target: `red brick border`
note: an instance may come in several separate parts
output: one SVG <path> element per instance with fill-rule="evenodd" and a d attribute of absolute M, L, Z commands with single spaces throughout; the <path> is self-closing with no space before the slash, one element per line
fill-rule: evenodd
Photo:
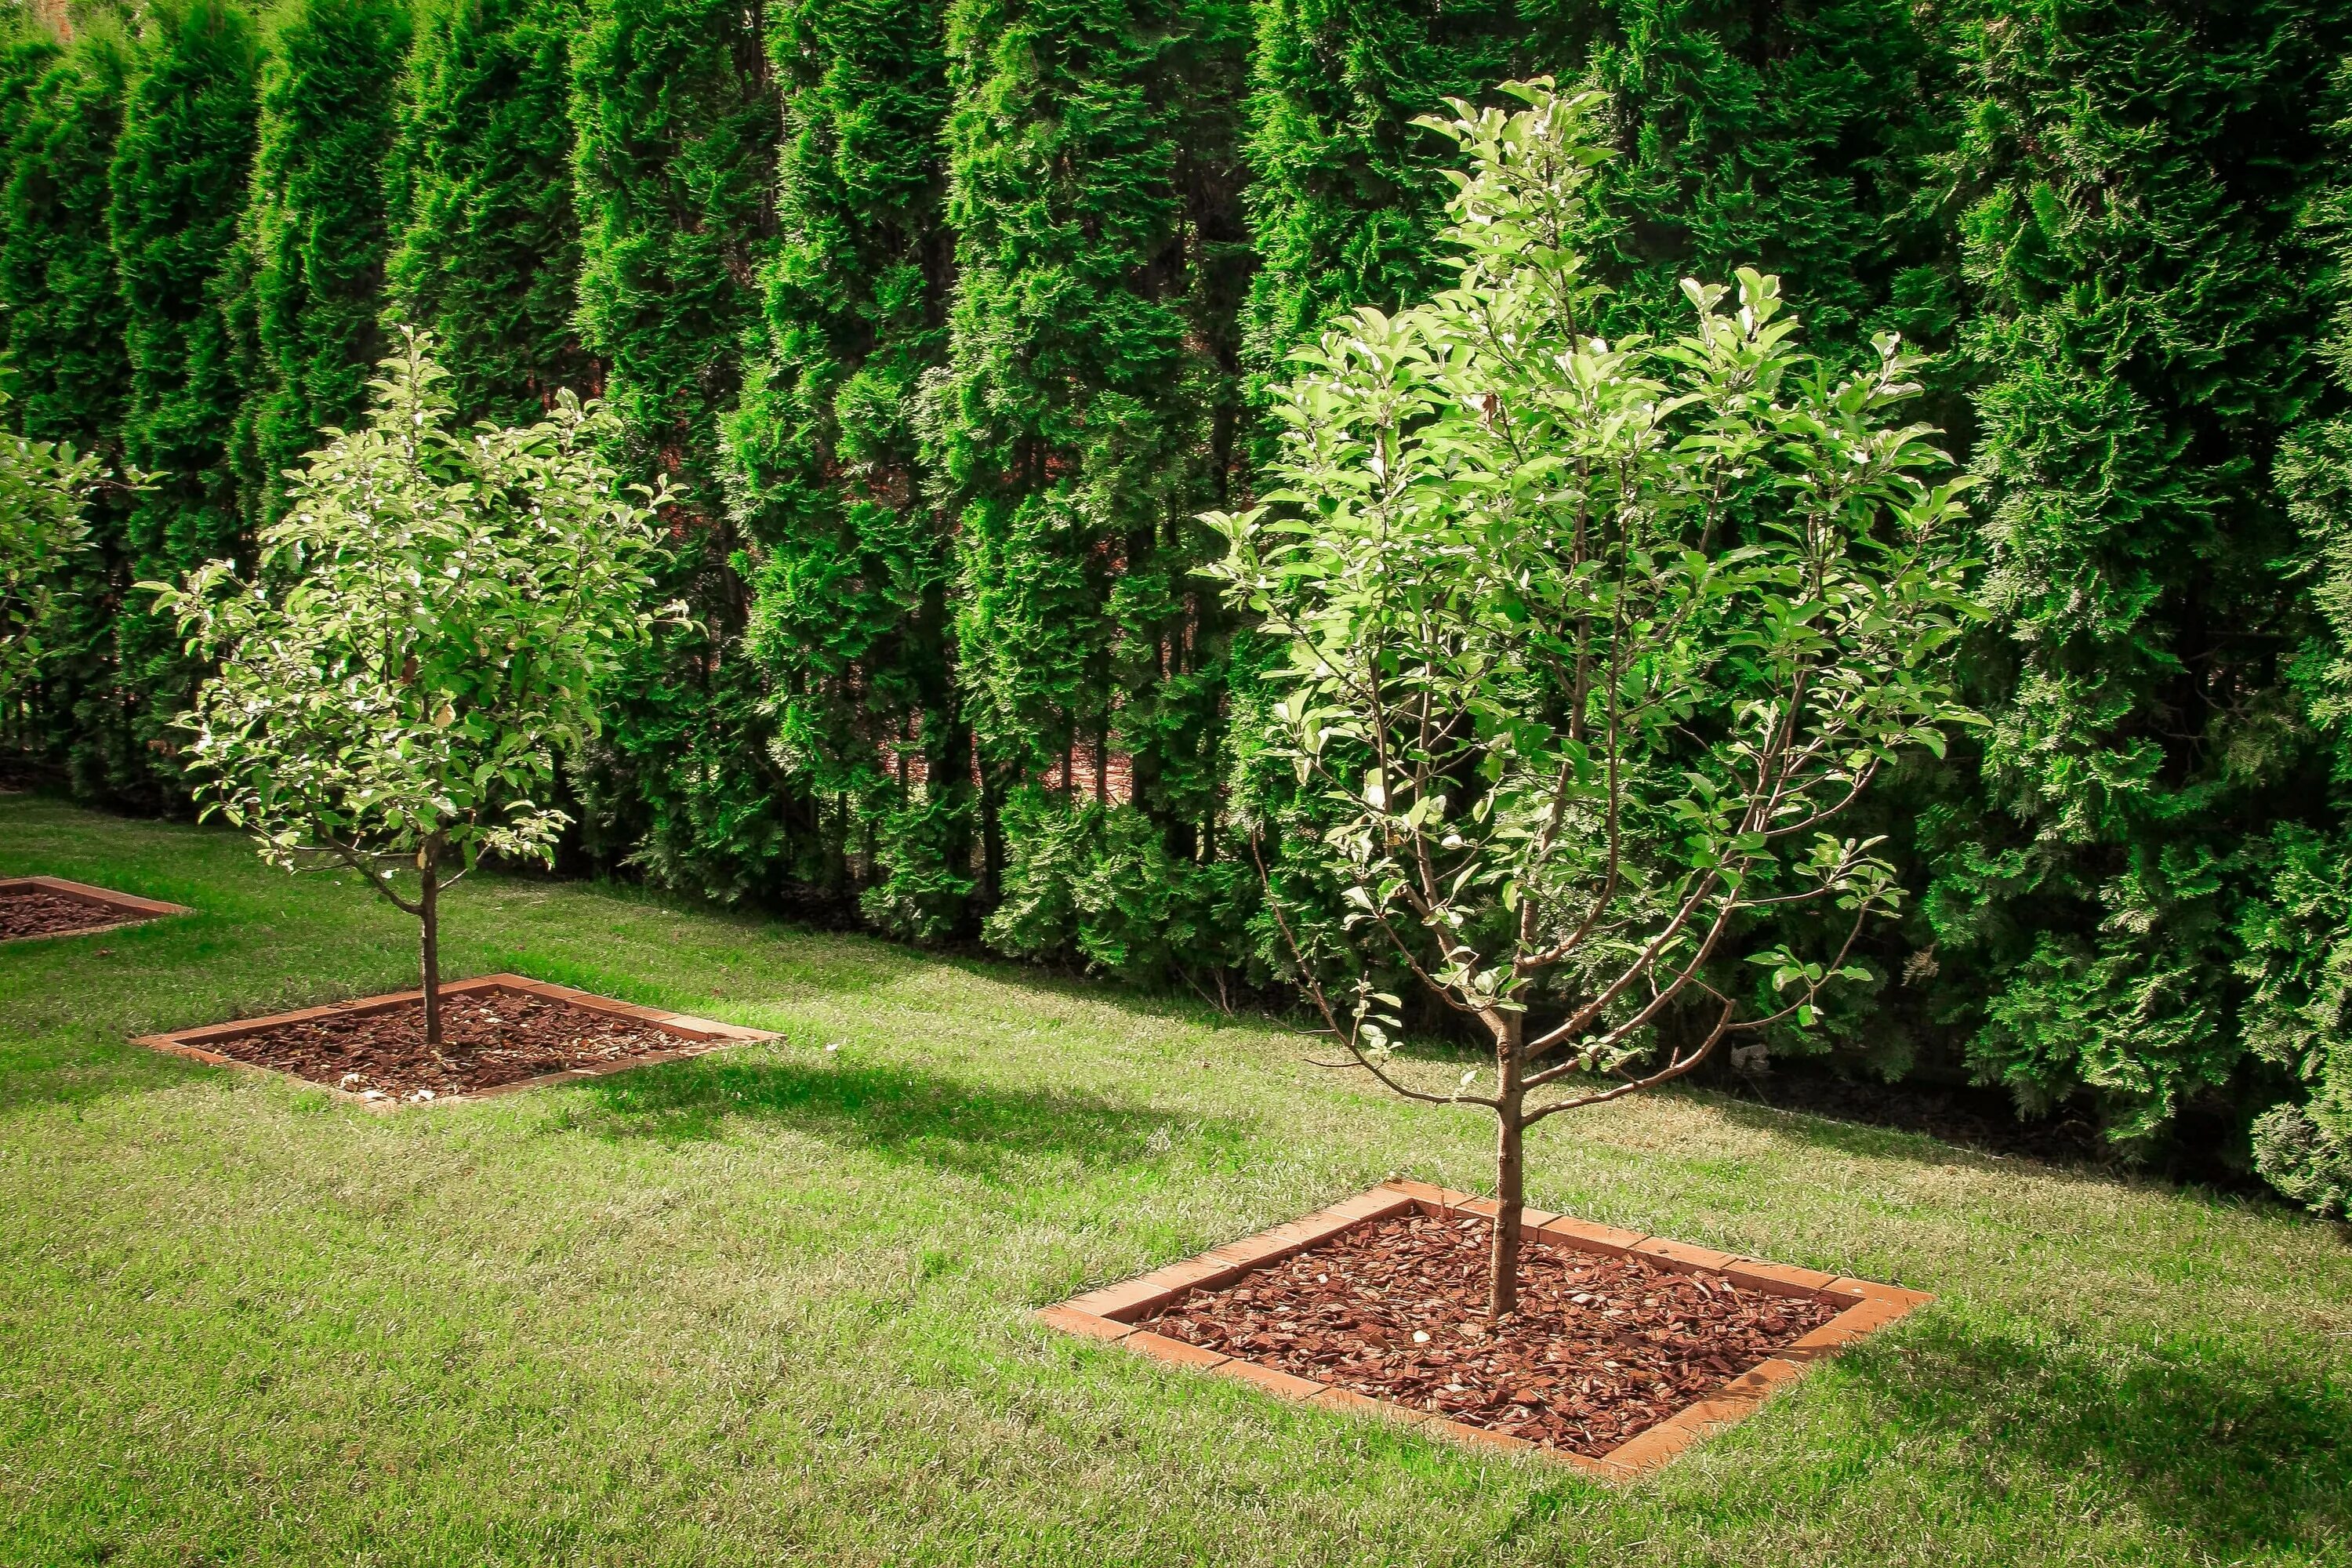
<path fill-rule="evenodd" d="M 53 892 L 101 907 L 117 917 L 83 926 L 0 939 L 0 942 L 44 941 L 110 931 L 159 919 L 193 913 L 189 907 L 149 900 L 95 886 L 48 876 L 0 878 L 0 898 L 13 892 L 38 889 Z"/>
<path fill-rule="evenodd" d="M 470 1091 L 436 1097 L 432 1105 L 474 1101 L 553 1083 L 608 1074 L 697 1056 L 746 1043 L 783 1038 L 779 1033 L 734 1026 L 662 1009 L 637 1005 L 504 972 L 442 984 L 444 997 L 499 990 L 530 994 L 612 1016 L 628 1018 L 685 1041 L 676 1049 L 649 1052 L 595 1066 L 569 1068 Z M 132 1043 L 192 1059 L 287 1079 L 374 1110 L 390 1110 L 410 1102 L 386 1098 L 376 1099 L 232 1058 L 207 1047 L 320 1017 L 380 1013 L 421 1001 L 422 990 L 410 990 L 280 1014 L 136 1037 Z"/>
<path fill-rule="evenodd" d="M 1041 1321 L 1063 1331 L 1124 1345 L 1168 1364 L 1190 1367 L 1240 1380 L 1291 1400 L 1322 1408 L 1378 1415 L 1481 1448 L 1536 1454 L 1599 1479 L 1625 1481 L 1654 1471 L 1709 1434 L 1753 1413 L 1774 1390 L 1801 1376 L 1808 1366 L 1935 1300 L 1924 1292 L 1749 1258 L 1528 1208 L 1523 1231 L 1555 1245 L 1607 1255 L 1633 1255 L 1678 1272 L 1719 1271 L 1745 1288 L 1841 1306 L 1839 1315 L 1716 1392 L 1597 1458 L 1546 1447 L 1193 1346 L 1140 1327 L 1142 1321 L 1192 1289 L 1222 1285 L 1246 1272 L 1310 1247 L 1358 1225 L 1414 1209 L 1425 1214 L 1468 1213 L 1494 1218 L 1496 1202 L 1417 1182 L 1396 1179 L 1313 1215 L 1038 1311 Z"/>

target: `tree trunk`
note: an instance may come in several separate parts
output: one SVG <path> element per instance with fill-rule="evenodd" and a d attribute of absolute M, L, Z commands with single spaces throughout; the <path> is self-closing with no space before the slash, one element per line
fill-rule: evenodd
<path fill-rule="evenodd" d="M 1497 1208 L 1490 1254 L 1489 1284 L 1489 1321 L 1494 1323 L 1516 1310 L 1521 1223 L 1524 1206 L 1524 1093 L 1521 1055 L 1525 1016 L 1510 1014 L 1507 1035 L 1497 1041 L 1497 1157 L 1496 1192 Z"/>
<path fill-rule="evenodd" d="M 429 836 L 418 857 L 421 882 L 419 910 L 421 924 L 420 954 L 427 1047 L 437 1053 L 443 1038 L 437 952 L 437 903 L 440 847 L 438 835 Z"/>

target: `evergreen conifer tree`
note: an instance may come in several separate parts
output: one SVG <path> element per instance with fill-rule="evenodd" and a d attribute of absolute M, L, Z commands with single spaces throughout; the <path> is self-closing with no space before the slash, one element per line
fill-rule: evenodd
<path fill-rule="evenodd" d="M 257 117 L 258 37 L 253 21 L 228 0 L 177 0 L 146 11 L 135 44 L 135 73 L 109 179 L 108 220 L 123 300 L 129 377 L 123 426 L 124 453 L 131 466 L 159 476 L 134 509 L 127 530 L 133 580 L 174 578 L 204 561 L 233 554 L 243 539 L 227 445 L 242 390 L 220 292 L 248 188 Z M 107 787 L 153 796 L 155 765 L 176 742 L 171 721 L 184 709 L 194 680 L 172 626 L 140 606 L 125 605 L 117 623 L 124 684 L 107 714 L 89 716 L 84 737 L 94 744 L 104 735 L 120 762 Z"/>
<path fill-rule="evenodd" d="M 5 190 L 0 195 L 0 314 L 10 322 L 5 369 L 11 414 L 22 434 L 37 441 L 69 441 L 119 470 L 128 379 L 123 305 L 107 221 L 109 169 L 121 128 L 129 59 L 121 36 L 104 25 L 86 34 L 41 79 L 11 145 Z M 101 489 L 88 510 L 90 546 L 68 558 L 71 577 L 37 697 L 42 752 L 67 765 L 83 788 L 97 791 L 128 762 L 110 746 L 120 731 L 103 721 L 121 685 L 115 625 L 126 587 L 128 491 L 114 484 Z"/>
<path fill-rule="evenodd" d="M 677 638 L 639 667 L 632 717 L 576 781 L 589 799 L 591 850 L 630 853 L 658 878 L 726 899 L 784 887 L 807 843 L 804 805 L 773 759 L 757 668 L 735 655 L 750 597 L 734 563 L 739 542 L 728 507 L 723 417 L 739 398 L 745 332 L 759 314 L 758 281 L 773 241 L 772 183 L 780 123 L 759 9 L 709 0 L 592 0 L 573 51 L 572 123 L 583 250 L 578 321 L 584 346 L 608 367 L 604 395 L 625 427 L 624 466 L 646 480 L 661 475 L 677 492 L 667 521 L 681 542 L 677 582 L 705 634 Z"/>
<path fill-rule="evenodd" d="M 14 9 L 0 15 L 0 180 L 5 180 L 16 141 L 34 106 L 39 85 L 51 70 L 61 53 L 55 40 L 25 11 Z M 0 354 L 5 352 L 12 325 L 8 317 L 0 313 Z M 0 210 L 0 239 L 5 239 L 6 214 Z"/>
<path fill-rule="evenodd" d="M 949 639 L 950 515 L 934 500 L 920 458 L 916 416 L 922 377 L 944 359 L 952 242 L 944 224 L 945 7 L 937 0 L 874 5 L 835 0 L 793 0 L 776 11 L 771 47 L 782 90 L 785 136 L 779 175 L 778 250 L 767 271 L 765 314 L 755 334 L 764 348 L 729 432 L 740 474 L 742 522 L 760 551 L 749 646 L 773 686 L 779 748 L 801 784 L 833 805 L 832 867 L 845 876 L 855 852 L 872 851 L 863 905 L 878 925 L 898 934 L 935 939 L 956 929 L 971 889 L 971 742 L 955 689 Z"/>
<path fill-rule="evenodd" d="M 940 384 L 936 448 L 948 494 L 961 505 L 960 665 L 992 801 L 1008 804 L 1003 907 L 990 919 L 990 940 L 1016 952 L 1082 952 L 1108 966 L 1146 973 L 1165 963 L 1158 895 L 1205 856 L 1214 831 L 1225 627 L 1192 571 L 1214 548 L 1195 516 L 1223 496 L 1236 424 L 1239 77 L 1241 16 L 1220 0 L 959 0 L 950 12 L 950 216 L 959 237 L 949 373 Z M 1111 756 L 1123 752 L 1144 829 L 1105 824 L 1071 858 L 1054 847 L 1087 794 L 1106 816 Z M 1092 756 L 1094 779 L 1069 776 L 1080 748 Z"/>
<path fill-rule="evenodd" d="M 1248 106 L 1249 219 L 1259 266 L 1250 286 L 1244 331 L 1245 359 L 1259 404 L 1265 385 L 1285 378 L 1284 355 L 1316 340 L 1328 321 L 1361 304 L 1392 310 L 1426 292 L 1442 278 L 1433 241 L 1451 190 L 1440 174 L 1451 149 L 1412 121 L 1440 110 L 1447 98 L 1480 100 L 1500 80 L 1571 64 L 1572 42 L 1555 26 L 1524 20 L 1516 0 L 1475 0 L 1460 7 L 1420 0 L 1257 0 Z"/>
<path fill-rule="evenodd" d="M 1822 341 L 1866 346 L 1867 328 L 1898 327 L 1918 347 L 1937 340 L 1951 326 L 1954 264 L 1948 221 L 1930 164 L 1952 142 L 1953 65 L 1937 14 L 1895 0 L 1814 0 L 1762 7 L 1711 0 L 1613 0 L 1589 69 L 1616 100 L 1619 154 L 1600 168 L 1599 270 L 1615 285 L 1616 330 L 1658 331 L 1673 319 L 1639 314 L 1633 301 L 1679 301 L 1675 285 L 1682 276 L 1711 276 L 1747 258 L 1784 278 L 1790 303 Z"/>
<path fill-rule="evenodd" d="M 2334 164 L 2306 210 L 2306 230 L 2326 262 L 2318 278 L 2332 308 L 2320 347 L 2332 382 L 2328 395 L 2285 441 L 2275 469 L 2279 486 L 2299 535 L 2309 618 L 2305 637 L 2285 671 L 2327 759 L 2326 788 L 2312 790 L 2291 813 L 2241 849 L 2257 889 L 2236 917 L 2237 977 L 2245 987 L 2242 1036 L 2251 1053 L 2276 1074 L 2272 1103 L 2252 1124 L 2255 1168 L 2284 1194 L 2337 1220 L 2352 1218 L 2352 179 L 2344 173 L 2352 153 L 2352 117 L 2335 123 L 2325 143 Z M 2331 106 L 2340 114 L 2352 108 L 2352 59 L 2336 70 Z"/>
<path fill-rule="evenodd" d="M 597 368 L 580 345 L 573 317 L 580 261 L 579 226 L 572 196 L 569 48 L 583 15 L 576 0 L 442 0 L 425 14 L 418 26 L 390 181 L 396 241 L 388 267 L 391 315 L 435 331 L 451 374 L 451 393 L 463 418 L 523 419 L 534 416 L 556 388 L 594 385 Z"/>
<path fill-rule="evenodd" d="M 2352 16 L 2324 5 L 2131 0 L 2127 5 L 1986 5 L 1964 36 L 1975 88 L 1958 169 L 1974 195 L 1961 226 L 1972 319 L 1962 337 L 1975 393 L 1991 587 L 2006 658 L 1982 767 L 1994 812 L 1952 814 L 1942 826 L 1943 871 L 1931 898 L 1946 1007 L 1978 1026 L 1969 1049 L 1978 1071 L 2034 1109 L 2081 1092 L 2099 1099 L 2117 1137 L 2151 1139 L 2185 1103 L 2223 1104 L 2243 1091 L 2231 926 L 2259 868 L 2240 851 L 2261 826 L 2326 796 L 2324 761 L 2307 741 L 2282 668 L 2305 616 L 2293 577 L 2277 570 L 2295 537 L 2267 472 L 2272 450 L 2324 390 L 2313 342 L 2326 270 L 2298 217 L 2332 157 L 2325 135 L 2326 80 Z"/>
<path fill-rule="evenodd" d="M 367 384 L 386 350 L 380 323 L 388 246 L 384 175 L 411 29 L 408 9 L 397 0 L 300 0 L 278 26 L 263 81 L 252 200 L 242 228 L 252 270 L 243 307 L 252 314 L 253 371 L 234 437 L 244 511 L 251 525 L 273 519 L 283 505 L 284 475 L 328 427 L 350 425 L 367 405 Z"/>
<path fill-rule="evenodd" d="M 1251 231 L 1263 265 L 1252 286 L 1245 341 L 1253 378 L 1280 377 L 1282 356 L 1359 304 L 1390 309 L 1441 280 L 1430 241 L 1446 196 L 1443 142 L 1412 122 L 1453 98 L 1478 100 L 1515 73 L 1587 74 L 1613 96 L 1618 154 L 1601 168 L 1593 235 L 1596 269 L 1622 289 L 1621 301 L 1679 298 L 1666 282 L 1760 258 L 1785 277 L 1792 303 L 1823 331 L 1843 337 L 1855 323 L 1901 319 L 1912 331 L 1949 326 L 1948 229 L 1922 166 L 1950 140 L 1948 48 L 1928 16 L 1894 0 L 1823 0 L 1759 8 L 1712 0 L 1619 0 L 1572 16 L 1549 5 L 1494 0 L 1442 8 L 1420 0 L 1259 0 L 1250 109 Z"/>
<path fill-rule="evenodd" d="M 5 242 L 0 244 L 0 310 L 10 321 L 5 371 L 14 417 L 36 439 L 68 439 L 92 450 L 117 440 L 128 376 L 123 343 L 123 312 L 106 221 L 108 173 L 121 125 L 127 66 L 122 41 L 110 30 L 88 35 L 43 75 L 10 143 L 5 192 Z"/>
<path fill-rule="evenodd" d="M 1958 133 L 1951 12 L 1893 0 L 1804 0 L 1762 7 L 1709 0 L 1612 0 L 1591 52 L 1590 75 L 1613 100 L 1615 154 L 1596 169 L 1597 203 L 1590 238 L 1596 271 L 1613 287 L 1598 313 L 1604 336 L 1677 331 L 1680 278 L 1719 276 L 1748 261 L 1782 278 L 1788 301 L 1825 352 L 1869 356 L 1874 332 L 1897 331 L 1912 351 L 1947 356 L 1952 349 L 1958 283 L 1949 181 L 1937 165 Z M 1902 920 L 1874 923 L 1853 954 L 1874 982 L 1832 992 L 1813 1029 L 1777 1026 L 1759 1037 L 1775 1054 L 1843 1053 L 1859 1071 L 1900 1071 L 1923 1054 L 1949 1067 L 1953 1044 L 1902 983 L 1903 967 L 1934 941 L 1926 921 L 1909 909 Z M 1909 886 L 1927 883 L 1916 837 L 1923 813 L 1966 788 L 1950 767 L 1921 763 L 1903 769 L 1860 805 L 1850 830 L 1885 842 Z M 1972 423 L 1963 387 L 1944 359 L 1929 358 L 1921 416 L 1964 441 Z M 1767 915 L 1799 949 L 1828 937 L 1836 918 L 1824 909 L 1785 905 Z"/>

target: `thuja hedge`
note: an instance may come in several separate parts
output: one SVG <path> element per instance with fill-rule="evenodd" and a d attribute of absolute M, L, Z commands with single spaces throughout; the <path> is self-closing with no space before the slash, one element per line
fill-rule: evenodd
<path fill-rule="evenodd" d="M 165 809 L 183 800 L 171 724 L 196 674 L 126 586 L 248 550 L 289 460 L 351 413 L 392 322 L 435 328 L 468 413 L 520 418 L 567 384 L 613 401 L 628 469 L 674 483 L 671 581 L 696 621 L 636 662 L 596 751 L 566 760 L 574 858 L 724 899 L 820 906 L 915 941 L 961 941 L 1213 994 L 1281 979 L 1258 882 L 1315 883 L 1317 802 L 1258 753 L 1267 639 L 1202 592 L 1201 510 L 1247 500 L 1285 355 L 1345 308 L 1400 305 L 1446 276 L 1432 241 L 1446 147 L 1414 119 L 1516 74 L 1589 76 L 1612 96 L 1616 145 L 1584 243 L 1612 284 L 1606 331 L 1667 325 L 1675 279 L 1760 265 L 1829 342 L 1897 331 L 1930 354 L 1929 409 L 1975 470 L 1987 623 L 1966 663 L 1990 728 L 1943 763 L 1919 758 L 1873 808 L 1917 897 L 1867 955 L 1877 982 L 1778 1047 L 2006 1085 L 2025 1112 L 2089 1109 L 2128 1151 L 2256 1163 L 2285 1192 L 2340 1213 L 2352 1182 L 2352 5 L 2337 0 L 1718 4 L 1644 0 L 772 0 L 763 10 L 695 0 L 168 0 L 121 13 L 85 4 L 53 34 L 16 9 L 0 59 L 0 360 L 11 420 L 156 475 L 100 499 L 56 653 L 8 744 L 84 795 Z"/>

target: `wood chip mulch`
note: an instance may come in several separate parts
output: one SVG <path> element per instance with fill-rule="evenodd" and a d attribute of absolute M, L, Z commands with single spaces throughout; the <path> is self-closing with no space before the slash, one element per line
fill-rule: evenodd
<path fill-rule="evenodd" d="M 605 1067 L 646 1053 L 678 1049 L 690 1042 L 642 1023 L 522 993 L 498 991 L 465 993 L 443 997 L 444 1040 L 438 1058 L 425 1046 L 423 1003 L 411 1003 L 385 1011 L 318 1017 L 254 1035 L 206 1042 L 207 1050 L 375 1099 L 424 1101 L 574 1068 Z"/>
<path fill-rule="evenodd" d="M 1221 1288 L 1188 1292 L 1145 1326 L 1171 1338 L 1454 1420 L 1596 1458 L 1704 1397 L 1836 1315 L 1836 1307 L 1737 1287 L 1722 1274 L 1671 1272 L 1636 1257 L 1607 1257 L 1529 1239 L 1523 1251 L 1520 1311 L 1491 1331 L 1485 1318 L 1490 1222 L 1479 1216 L 1412 1214 L 1369 1223 Z"/>
<path fill-rule="evenodd" d="M 0 893 L 0 940 L 45 935 L 129 923 L 146 918 L 100 903 L 42 888 Z"/>

